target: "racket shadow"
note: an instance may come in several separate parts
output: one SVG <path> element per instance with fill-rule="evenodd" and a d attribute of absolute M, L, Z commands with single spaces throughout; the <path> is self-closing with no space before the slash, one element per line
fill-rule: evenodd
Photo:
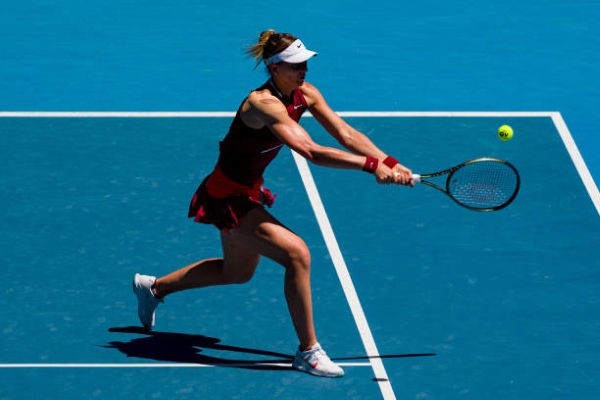
<path fill-rule="evenodd" d="M 398 354 L 386 355 L 370 356 L 348 357 L 344 357 L 332 358 L 332 360 L 337 361 L 355 361 L 359 360 L 382 359 L 386 359 L 405 358 L 422 357 L 426 357 L 437 356 L 437 353 L 416 353 L 412 354 Z"/>
<path fill-rule="evenodd" d="M 293 356 L 285 354 L 258 349 L 247 348 L 222 344 L 220 339 L 206 336 L 167 332 L 149 331 L 140 327 L 114 327 L 107 331 L 115 333 L 127 333 L 145 336 L 126 341 L 113 341 L 101 347 L 117 349 L 128 357 L 147 359 L 166 362 L 183 363 L 247 369 L 274 370 L 292 370 L 291 364 Z M 206 350 L 225 351 L 239 355 L 258 356 L 269 358 L 260 360 L 243 358 L 228 358 L 212 356 L 201 354 Z"/>

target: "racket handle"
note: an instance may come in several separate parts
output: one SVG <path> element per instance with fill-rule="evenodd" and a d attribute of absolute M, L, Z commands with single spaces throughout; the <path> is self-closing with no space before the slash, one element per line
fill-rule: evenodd
<path fill-rule="evenodd" d="M 412 177 L 414 183 L 420 183 L 421 181 L 421 175 L 417 174 L 413 174 Z M 395 177 L 396 177 L 400 175 L 400 174 L 396 172 L 394 173 Z"/>

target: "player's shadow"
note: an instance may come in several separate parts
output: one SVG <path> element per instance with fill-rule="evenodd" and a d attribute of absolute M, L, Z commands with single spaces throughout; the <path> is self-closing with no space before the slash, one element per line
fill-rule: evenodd
<path fill-rule="evenodd" d="M 188 363 L 238 368 L 270 370 L 291 370 L 292 355 L 256 349 L 233 346 L 222 344 L 220 339 L 199 335 L 151 331 L 138 327 L 117 327 L 109 329 L 109 332 L 138 334 L 143 336 L 126 342 L 114 341 L 103 347 L 117 349 L 129 357 L 133 357 L 167 362 Z M 205 349 L 246 355 L 259 356 L 266 359 L 254 360 L 217 357 L 202 354 Z"/>
<path fill-rule="evenodd" d="M 196 364 L 235 368 L 270 370 L 292 370 L 291 363 L 293 359 L 292 355 L 263 350 L 233 346 L 220 343 L 220 339 L 199 335 L 165 332 L 149 331 L 140 327 L 117 327 L 109 329 L 109 332 L 144 335 L 126 342 L 114 341 L 102 347 L 116 349 L 129 357 L 148 359 L 167 362 Z M 435 352 L 414 354 L 380 355 L 376 357 L 366 356 L 331 358 L 335 361 L 350 361 L 367 360 L 371 358 L 398 358 L 436 356 Z M 238 358 L 229 358 L 210 356 L 202 353 L 206 349 L 221 352 L 229 352 L 245 356 Z M 254 356 L 252 360 L 246 359 L 246 355 Z M 256 360 L 256 355 L 265 359 Z"/>

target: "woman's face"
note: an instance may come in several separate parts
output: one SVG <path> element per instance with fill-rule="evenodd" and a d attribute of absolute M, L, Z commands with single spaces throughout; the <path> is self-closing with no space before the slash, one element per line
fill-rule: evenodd
<path fill-rule="evenodd" d="M 306 74 L 308 70 L 307 61 L 293 64 L 291 63 L 282 62 L 275 65 L 273 71 L 274 74 L 281 83 L 289 87 L 293 87 L 293 88 L 301 86 L 305 80 Z"/>

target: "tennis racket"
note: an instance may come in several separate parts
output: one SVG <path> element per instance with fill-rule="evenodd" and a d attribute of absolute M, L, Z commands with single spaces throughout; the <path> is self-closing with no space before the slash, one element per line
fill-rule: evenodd
<path fill-rule="evenodd" d="M 446 170 L 429 174 L 413 174 L 414 183 L 421 183 L 434 188 L 444 193 L 458 204 L 470 210 L 483 212 L 500 210 L 506 207 L 516 198 L 520 185 L 520 178 L 517 169 L 507 161 L 494 158 L 477 158 L 460 164 Z M 444 188 L 425 179 L 441 177 L 447 175 Z"/>

